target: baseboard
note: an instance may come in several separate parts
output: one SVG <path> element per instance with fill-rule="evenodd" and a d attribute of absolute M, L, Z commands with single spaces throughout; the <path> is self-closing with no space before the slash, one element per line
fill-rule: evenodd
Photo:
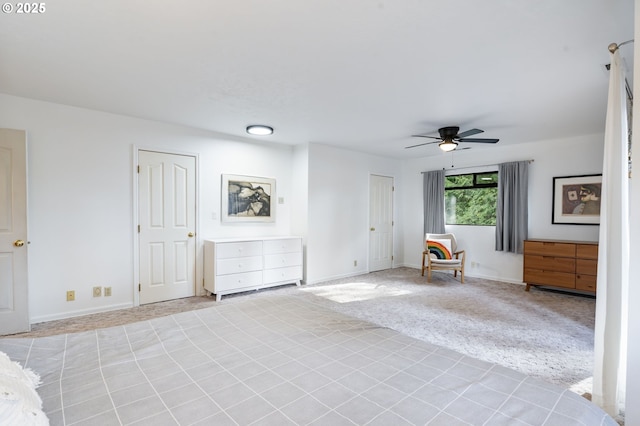
<path fill-rule="evenodd" d="M 76 317 L 105 312 L 123 309 L 132 308 L 134 304 L 130 303 L 122 303 L 122 304 L 103 306 L 96 308 L 91 308 L 79 310 L 65 312 L 56 314 L 39 316 L 30 318 L 30 323 L 33 324 Z"/>
<path fill-rule="evenodd" d="M 508 278 L 496 276 L 487 275 L 470 273 L 465 268 L 465 277 L 467 277 L 483 279 L 502 282 L 510 283 L 514 284 L 525 285 L 523 281 L 515 279 Z M 405 264 L 401 266 L 421 270 L 421 265 L 409 264 Z"/>
<path fill-rule="evenodd" d="M 502 277 L 493 276 L 477 274 L 470 274 L 465 271 L 465 277 L 470 277 L 489 280 L 502 282 L 516 284 L 524 286 L 526 284 L 520 280 L 516 280 L 508 278 Z"/>
<path fill-rule="evenodd" d="M 357 271 L 355 272 L 346 274 L 336 275 L 328 277 L 326 277 L 316 280 L 311 281 L 305 280 L 301 283 L 304 284 L 315 284 L 333 280 L 347 278 L 356 276 L 360 276 L 369 272 L 365 271 Z"/>

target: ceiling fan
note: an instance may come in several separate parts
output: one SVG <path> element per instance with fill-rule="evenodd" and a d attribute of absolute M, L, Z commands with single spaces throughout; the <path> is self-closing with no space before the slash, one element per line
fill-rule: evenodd
<path fill-rule="evenodd" d="M 483 130 L 475 128 L 459 133 L 459 127 L 456 126 L 442 127 L 438 130 L 440 137 L 424 135 L 411 135 L 414 137 L 418 137 L 436 139 L 435 141 L 423 143 L 405 147 L 405 149 L 412 148 L 429 144 L 438 143 L 439 147 L 444 151 L 447 152 L 455 150 L 460 142 L 481 143 L 497 143 L 500 139 L 478 138 L 469 138 L 469 136 L 475 135 L 484 132 Z"/>

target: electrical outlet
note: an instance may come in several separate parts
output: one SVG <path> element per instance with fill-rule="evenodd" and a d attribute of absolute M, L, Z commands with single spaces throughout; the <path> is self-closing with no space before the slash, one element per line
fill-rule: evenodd
<path fill-rule="evenodd" d="M 74 301 L 75 299 L 75 291 L 67 291 L 66 294 L 66 300 L 69 301 Z"/>
<path fill-rule="evenodd" d="M 98 286 L 94 286 L 96 287 L 93 287 L 93 297 L 101 297 L 102 293 L 102 287 Z"/>
<path fill-rule="evenodd" d="M 104 296 L 107 297 L 111 296 L 112 292 L 112 288 L 110 287 L 104 287 Z"/>

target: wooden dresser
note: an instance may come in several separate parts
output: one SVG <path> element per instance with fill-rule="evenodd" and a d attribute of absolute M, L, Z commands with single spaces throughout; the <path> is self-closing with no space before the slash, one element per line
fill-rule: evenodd
<path fill-rule="evenodd" d="M 533 239 L 524 241 L 524 251 L 523 280 L 526 284 L 526 291 L 529 291 L 530 287 L 535 285 L 555 287 L 594 293 L 596 289 L 598 246 L 598 242 L 571 241 Z"/>
<path fill-rule="evenodd" d="M 251 238 L 204 240 L 204 288 L 216 296 L 216 301 L 220 300 L 222 295 L 293 283 L 299 286 L 303 275 L 303 258 L 302 237 L 287 237 Z"/>

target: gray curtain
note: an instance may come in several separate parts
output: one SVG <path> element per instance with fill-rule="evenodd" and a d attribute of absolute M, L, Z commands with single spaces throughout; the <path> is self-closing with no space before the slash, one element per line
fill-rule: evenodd
<path fill-rule="evenodd" d="M 499 164 L 498 185 L 496 232 L 496 251 L 503 251 L 517 253 L 523 253 L 523 242 L 528 235 L 528 161 L 519 161 Z"/>
<path fill-rule="evenodd" d="M 424 234 L 429 233 L 445 233 L 444 203 L 445 170 L 435 170 L 437 171 L 424 172 L 423 176 L 424 228 Z"/>

